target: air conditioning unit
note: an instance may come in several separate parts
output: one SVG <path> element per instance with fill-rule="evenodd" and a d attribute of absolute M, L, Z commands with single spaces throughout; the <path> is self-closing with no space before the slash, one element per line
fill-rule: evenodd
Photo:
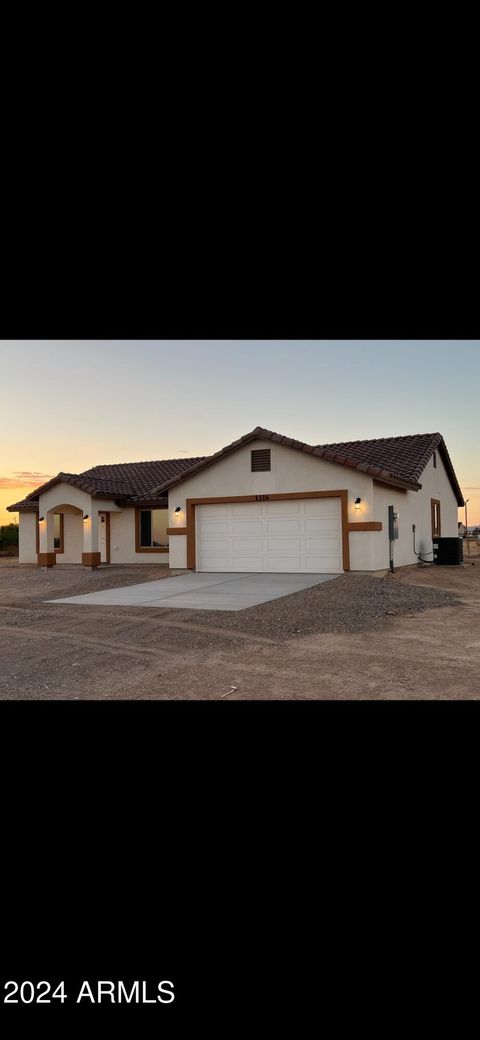
<path fill-rule="evenodd" d="M 439 537 L 433 539 L 433 563 L 440 565 L 461 565 L 463 562 L 463 539 L 456 537 Z"/>

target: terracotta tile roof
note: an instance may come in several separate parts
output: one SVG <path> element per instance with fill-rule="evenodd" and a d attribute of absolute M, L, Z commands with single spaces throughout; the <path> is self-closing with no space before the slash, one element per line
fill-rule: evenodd
<path fill-rule="evenodd" d="M 38 512 L 38 501 L 33 502 L 28 500 L 29 499 L 25 499 L 7 507 L 7 511 L 14 512 L 18 512 L 18 511 L 35 513 Z"/>
<path fill-rule="evenodd" d="M 172 479 L 202 461 L 203 456 L 187 459 L 156 460 L 157 461 L 96 466 L 79 474 L 74 474 L 61 472 L 55 477 L 28 495 L 25 500 L 9 507 L 9 511 L 36 511 L 39 496 L 58 483 L 65 483 L 78 488 L 93 496 L 113 499 L 132 504 L 148 501 L 154 497 L 152 489 L 160 483 Z"/>
<path fill-rule="evenodd" d="M 192 475 L 253 440 L 260 439 L 272 441 L 365 473 L 385 483 L 414 490 L 420 490 L 419 479 L 434 451 L 439 450 L 460 506 L 465 503 L 443 438 L 440 433 L 432 433 L 335 443 L 313 446 L 260 427 L 256 428 L 209 457 L 202 457 L 95 466 L 79 474 L 60 473 L 54 478 L 27 496 L 25 500 L 7 508 L 11 511 L 36 511 L 39 495 L 58 483 L 63 482 L 79 488 L 96 497 L 112 498 L 127 504 L 145 503 L 165 499 L 166 492 L 186 477 Z"/>
<path fill-rule="evenodd" d="M 442 456 L 459 504 L 463 506 L 463 497 L 443 438 L 440 433 L 412 435 L 378 439 L 328 444 L 313 446 L 260 427 L 256 428 L 214 454 L 194 464 L 190 471 L 174 477 L 157 486 L 153 494 L 164 493 L 186 477 L 194 474 L 251 441 L 258 439 L 267 440 L 311 454 L 336 464 L 361 471 L 385 483 L 414 490 L 420 490 L 419 478 L 434 451 L 438 449 Z"/>
<path fill-rule="evenodd" d="M 319 446 L 325 453 L 325 457 L 333 453 L 336 462 L 342 464 L 351 463 L 356 469 L 364 469 L 368 472 L 373 469 L 377 469 L 384 473 L 388 473 L 391 477 L 416 484 L 431 456 L 442 440 L 441 433 L 421 434 L 368 440 L 333 443 Z"/>
<path fill-rule="evenodd" d="M 443 436 L 437 432 L 424 434 L 406 435 L 387 438 L 329 444 L 323 446 L 325 453 L 334 453 L 336 462 L 341 463 L 345 458 L 345 465 L 351 464 L 357 469 L 368 473 L 382 480 L 407 482 L 418 489 L 420 478 L 434 452 L 438 451 L 442 458 L 460 506 L 464 504 L 463 497 Z M 376 467 L 382 471 L 378 475 L 373 472 Z"/>
<path fill-rule="evenodd" d="M 156 460 L 157 461 L 96 466 L 80 474 L 79 477 L 98 489 L 98 494 L 114 494 L 125 495 L 133 501 L 152 497 L 153 489 L 161 482 L 175 478 L 202 461 L 204 457 L 196 457 L 189 459 Z"/>

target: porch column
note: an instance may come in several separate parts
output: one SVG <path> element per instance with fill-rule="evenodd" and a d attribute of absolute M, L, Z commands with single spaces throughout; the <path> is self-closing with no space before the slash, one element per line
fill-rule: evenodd
<path fill-rule="evenodd" d="M 38 564 L 41 567 L 53 567 L 56 563 L 56 555 L 54 549 L 54 512 L 46 512 L 42 520 L 39 519 L 39 541 Z"/>
<path fill-rule="evenodd" d="M 99 549 L 99 533 L 98 529 L 99 523 L 98 509 L 95 506 L 92 500 L 88 518 L 83 520 L 84 536 L 84 550 L 82 556 L 82 562 L 83 566 L 94 570 L 101 563 L 101 555 Z"/>

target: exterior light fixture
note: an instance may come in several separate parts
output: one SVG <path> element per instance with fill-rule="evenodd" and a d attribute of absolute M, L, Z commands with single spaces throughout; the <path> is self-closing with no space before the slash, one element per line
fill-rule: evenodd
<path fill-rule="evenodd" d="M 84 514 L 83 521 L 84 519 L 84 522 L 88 520 L 89 518 L 89 514 Z"/>
<path fill-rule="evenodd" d="M 44 518 L 42 515 L 40 518 L 39 516 L 39 520 L 40 524 L 42 522 L 44 522 Z"/>
<path fill-rule="evenodd" d="M 179 506 L 177 506 L 174 513 L 178 515 L 181 511 L 181 507 Z"/>
<path fill-rule="evenodd" d="M 361 502 L 361 498 L 360 497 L 357 497 L 356 501 L 355 499 L 355 508 L 357 511 L 360 507 Z"/>

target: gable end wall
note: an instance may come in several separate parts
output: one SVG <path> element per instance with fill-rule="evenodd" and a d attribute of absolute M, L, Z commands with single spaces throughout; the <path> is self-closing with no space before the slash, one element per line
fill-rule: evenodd
<path fill-rule="evenodd" d="M 253 495 L 346 489 L 348 493 L 348 522 L 370 522 L 381 518 L 374 515 L 373 479 L 365 474 L 274 442 L 260 439 L 249 443 L 181 482 L 169 492 L 169 526 L 184 528 L 186 523 L 186 500 L 192 498 Z M 352 570 L 369 570 L 373 569 L 374 539 L 384 537 L 384 532 L 363 532 L 350 535 L 350 565 Z M 181 569 L 187 567 L 186 535 L 170 535 L 170 567 Z M 251 450 L 266 449 L 271 450 L 271 471 L 251 473 Z M 353 504 L 358 496 L 362 499 L 361 509 L 356 511 Z M 177 517 L 174 511 L 179 505 L 182 513 Z"/>
<path fill-rule="evenodd" d="M 374 569 L 379 570 L 389 567 L 388 516 L 388 506 L 393 505 L 400 515 L 399 522 L 399 538 L 394 545 L 394 566 L 404 566 L 418 562 L 418 558 L 414 555 L 412 524 L 416 525 L 415 542 L 416 551 L 425 556 L 426 561 L 433 562 L 431 523 L 431 499 L 440 500 L 441 508 L 441 536 L 446 537 L 456 537 L 458 533 L 458 503 L 439 452 L 437 452 L 437 465 L 435 469 L 432 457 L 418 481 L 423 485 L 419 492 L 408 491 L 403 493 L 394 488 L 389 489 L 374 484 L 374 502 L 375 518 L 383 523 L 388 536 L 383 541 L 374 543 Z"/>

